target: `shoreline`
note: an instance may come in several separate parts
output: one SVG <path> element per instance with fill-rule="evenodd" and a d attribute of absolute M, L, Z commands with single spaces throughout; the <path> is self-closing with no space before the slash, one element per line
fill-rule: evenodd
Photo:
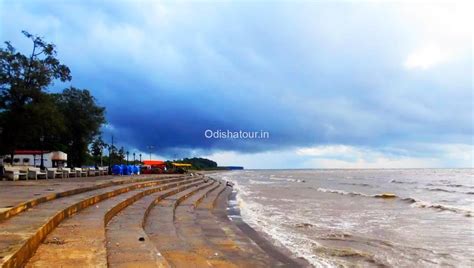
<path fill-rule="evenodd" d="M 256 230 L 246 223 L 242 218 L 238 205 L 231 205 L 236 204 L 237 200 L 237 191 L 232 188 L 232 192 L 228 193 L 227 214 L 230 220 L 246 235 L 254 242 L 267 254 L 272 258 L 282 263 L 281 267 L 313 267 L 307 260 L 301 257 L 296 257 L 295 254 L 288 249 L 275 243 L 273 243 L 271 238 L 266 234 L 262 232 Z"/>
<path fill-rule="evenodd" d="M 1 201 L 8 217 L 0 218 L 0 227 L 13 235 L 9 237 L 1 237 L 0 242 L 7 247 L 0 247 L 0 266 L 13 267 L 29 266 L 46 267 L 52 263 L 66 266 L 75 265 L 85 267 L 94 267 L 106 264 L 112 267 L 123 264 L 136 265 L 137 258 L 148 267 L 171 267 L 175 265 L 182 267 L 207 267 L 211 264 L 226 267 L 307 267 L 311 266 L 304 260 L 296 258 L 290 251 L 278 247 L 244 222 L 235 218 L 240 216 L 239 208 L 229 209 L 236 194 L 234 188 L 226 184 L 227 180 L 218 180 L 205 176 L 177 175 L 169 176 L 159 175 L 153 176 L 140 175 L 131 177 L 106 176 L 76 179 L 52 179 L 37 181 L 1 182 L 5 200 Z M 134 255 L 126 254 L 133 249 Z"/>
<path fill-rule="evenodd" d="M 408 266 L 419 263 L 423 266 L 437 265 L 468 266 L 473 264 L 472 251 L 466 249 L 473 242 L 468 238 L 473 231 L 471 213 L 467 214 L 460 211 L 470 211 L 467 201 L 472 197 L 472 175 L 469 171 L 428 169 L 417 171 L 403 169 L 399 171 L 379 171 L 367 170 L 362 172 L 344 171 L 254 171 L 226 173 L 215 177 L 233 182 L 236 193 L 229 197 L 229 217 L 234 217 L 236 224 L 244 220 L 264 238 L 271 242 L 275 247 L 288 249 L 291 253 L 286 255 L 293 258 L 302 257 L 314 266 Z M 246 232 L 249 237 L 253 234 Z"/>

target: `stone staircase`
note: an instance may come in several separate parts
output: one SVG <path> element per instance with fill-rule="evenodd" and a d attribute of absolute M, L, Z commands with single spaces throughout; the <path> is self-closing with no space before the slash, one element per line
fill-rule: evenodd
<path fill-rule="evenodd" d="M 287 263 L 275 259 L 250 238 L 226 216 L 227 201 L 232 188 L 225 183 L 198 174 L 188 175 L 119 178 L 109 181 L 75 185 L 79 187 L 64 187 L 65 191 L 58 191 L 27 200 L 0 211 L 0 266 L 5 267 L 254 267 L 263 267 L 288 266 Z"/>

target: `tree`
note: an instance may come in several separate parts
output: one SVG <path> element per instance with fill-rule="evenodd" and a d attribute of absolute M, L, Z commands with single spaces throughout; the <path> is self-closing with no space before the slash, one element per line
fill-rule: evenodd
<path fill-rule="evenodd" d="M 102 162 L 103 152 L 104 148 L 107 148 L 107 144 L 105 143 L 100 135 L 98 135 L 93 141 L 91 145 L 91 149 L 92 155 L 94 159 L 95 165 L 99 165 L 100 162 L 101 167 L 103 163 Z"/>
<path fill-rule="evenodd" d="M 68 161 L 70 165 L 77 166 L 83 165 L 87 158 L 88 150 L 88 145 L 92 143 L 93 139 L 99 134 L 101 125 L 105 123 L 105 108 L 98 105 L 95 99 L 87 89 L 78 89 L 71 87 L 66 89 L 60 94 L 55 94 L 56 104 L 64 117 L 66 129 L 67 129 L 66 133 L 63 137 L 63 143 L 69 145 L 68 152 Z"/>
<path fill-rule="evenodd" d="M 123 146 L 119 149 L 118 154 L 118 156 L 120 160 L 120 163 L 122 163 L 125 158 L 125 150 Z"/>
<path fill-rule="evenodd" d="M 55 45 L 45 42 L 40 38 L 23 31 L 24 35 L 32 41 L 33 45 L 31 54 L 27 56 L 16 51 L 10 42 L 6 42 L 6 48 L 0 48 L 0 155 L 8 153 L 13 157 L 14 150 L 23 148 L 34 149 L 42 148 L 52 150 L 62 150 L 68 153 L 69 162 L 70 166 L 80 166 L 86 162 L 91 162 L 92 158 L 88 153 L 89 146 L 100 133 L 100 127 L 105 121 L 105 108 L 99 106 L 88 90 L 71 87 L 58 94 L 48 94 L 46 90 L 57 80 L 64 82 L 71 80 L 70 71 L 68 67 L 60 63 L 56 56 Z M 98 139 L 96 146 L 103 147 Z"/>
<path fill-rule="evenodd" d="M 10 153 L 12 157 L 15 149 L 34 144 L 38 145 L 40 137 L 49 134 L 44 138 L 54 138 L 58 134 L 53 134 L 54 130 L 62 130 L 61 117 L 54 106 L 50 97 L 46 94 L 46 90 L 55 80 L 66 81 L 71 80 L 70 70 L 67 66 L 60 63 L 56 56 L 55 46 L 44 41 L 39 37 L 23 31 L 24 35 L 33 42 L 32 53 L 28 56 L 16 51 L 10 42 L 5 42 L 7 48 L 0 48 L 0 122 L 2 130 L 0 134 L 0 154 Z"/>
<path fill-rule="evenodd" d="M 195 158 L 185 158 L 181 160 L 175 160 L 172 162 L 179 163 L 184 163 L 191 164 L 194 168 L 199 170 L 204 169 L 214 169 L 218 167 L 218 164 L 214 161 L 204 158 L 199 158 L 193 157 Z M 173 167 L 170 161 L 169 160 L 167 164 L 169 168 Z"/>
<path fill-rule="evenodd" d="M 115 164 L 115 160 L 118 159 L 117 151 L 117 147 L 113 144 L 110 144 L 108 147 L 109 154 L 108 159 L 108 163 L 111 165 Z"/>

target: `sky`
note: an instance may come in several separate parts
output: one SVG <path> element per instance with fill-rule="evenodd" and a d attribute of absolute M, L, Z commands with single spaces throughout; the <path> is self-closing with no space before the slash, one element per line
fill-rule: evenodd
<path fill-rule="evenodd" d="M 162 1 L 70 1 L 50 0 L 42 1 L 0 0 L 0 41 L 9 41 L 22 52 L 29 53 L 32 45 L 20 34 L 23 29 L 57 45 L 58 58 L 72 70 L 72 82 L 54 84 L 49 90 L 55 93 L 70 85 L 91 90 L 99 104 L 106 107 L 108 124 L 103 127 L 104 138 L 108 143 L 113 135 L 116 143 L 130 151 L 157 158 L 208 157 L 223 165 L 241 165 L 247 168 L 386 168 L 473 167 L 474 140 L 472 25 L 473 4 L 468 1 Z M 264 131 L 269 133 L 269 138 L 239 139 L 207 138 L 206 131 Z"/>

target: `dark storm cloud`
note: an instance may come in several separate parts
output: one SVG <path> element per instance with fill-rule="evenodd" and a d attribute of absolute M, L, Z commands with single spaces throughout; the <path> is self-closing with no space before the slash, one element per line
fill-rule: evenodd
<path fill-rule="evenodd" d="M 470 46 L 462 43 L 464 36 L 450 36 L 456 47 L 443 43 L 438 44 L 462 53 L 430 68 L 417 68 L 416 61 L 409 68 L 403 65 L 409 55 L 424 47 L 428 32 L 424 21 L 411 21 L 389 5 L 374 5 L 288 3 L 273 4 L 225 3 L 214 4 L 192 3 L 183 4 L 147 2 L 129 2 L 53 1 L 36 4 L 19 1 L 2 2 L 2 22 L 1 39 L 18 43 L 20 48 L 27 49 L 25 41 L 21 39 L 20 31 L 26 29 L 57 44 L 60 58 L 73 69 L 73 85 L 92 90 L 100 103 L 106 106 L 109 125 L 104 131 L 107 140 L 111 134 L 123 145 L 145 151 L 148 145 L 154 145 L 163 155 L 185 154 L 186 150 L 258 152 L 278 149 L 329 144 L 344 144 L 377 148 L 391 144 L 403 148 L 412 143 L 469 143 L 472 137 L 472 107 L 471 68 Z M 206 139 L 203 132 L 207 130 L 268 131 L 271 138 L 259 140 L 228 140 Z M 440 33 L 439 40 L 448 39 Z"/>

